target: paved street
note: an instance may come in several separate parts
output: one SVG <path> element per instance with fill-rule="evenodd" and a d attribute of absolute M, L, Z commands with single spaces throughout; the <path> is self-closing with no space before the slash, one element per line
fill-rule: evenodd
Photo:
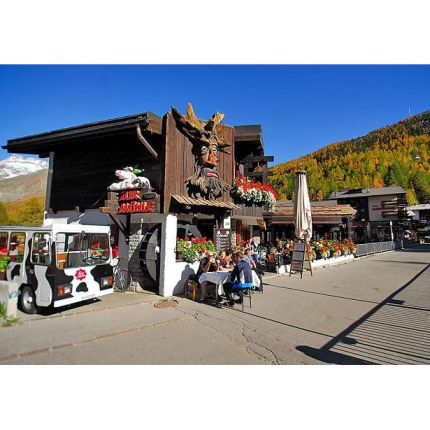
<path fill-rule="evenodd" d="M 176 307 L 158 308 L 154 306 L 162 298 L 149 294 L 115 293 L 91 304 L 45 315 L 20 315 L 22 324 L 8 328 L 0 328 L 0 364 L 323 364 L 327 363 L 350 364 L 430 364 L 430 245 L 421 245 L 402 251 L 391 252 L 356 260 L 351 263 L 316 270 L 313 276 L 267 276 L 264 294 L 254 293 L 251 310 L 245 300 L 245 312 L 241 313 L 239 305 L 233 310 L 193 302 L 183 298 L 178 298 Z"/>

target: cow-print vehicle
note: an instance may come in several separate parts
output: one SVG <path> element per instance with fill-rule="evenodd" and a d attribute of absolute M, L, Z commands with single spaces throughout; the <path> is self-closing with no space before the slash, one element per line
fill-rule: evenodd
<path fill-rule="evenodd" d="M 14 281 L 20 285 L 19 302 L 20 308 L 25 312 L 30 314 L 38 312 L 38 308 L 59 307 L 105 295 L 113 292 L 113 268 L 111 264 L 110 228 L 106 226 L 95 226 L 75 224 L 53 224 L 46 227 L 0 227 L 0 250 L 10 258 L 3 277 L 7 280 Z"/>

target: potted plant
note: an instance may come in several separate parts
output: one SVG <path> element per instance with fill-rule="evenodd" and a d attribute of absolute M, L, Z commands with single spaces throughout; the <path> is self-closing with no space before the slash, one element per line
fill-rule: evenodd
<path fill-rule="evenodd" d="M 1 250 L 0 248 L 0 280 L 1 280 L 5 279 L 5 274 L 7 266 L 10 260 L 10 258 L 9 256 L 6 248 L 2 248 Z"/>

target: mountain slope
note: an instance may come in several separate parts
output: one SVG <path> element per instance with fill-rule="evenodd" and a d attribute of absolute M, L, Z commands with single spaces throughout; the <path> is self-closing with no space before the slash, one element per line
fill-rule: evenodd
<path fill-rule="evenodd" d="M 44 196 L 46 191 L 47 175 L 48 171 L 46 170 L 41 170 L 31 174 L 17 176 L 7 179 L 0 180 L 0 202 L 7 202 L 37 196 Z"/>
<path fill-rule="evenodd" d="M 349 188 L 363 188 L 399 185 L 406 189 L 409 204 L 428 202 L 430 198 L 430 110 L 420 114 L 386 127 L 373 131 L 362 137 L 329 145 L 304 157 L 280 164 L 271 168 L 270 182 L 278 191 L 280 198 L 291 199 L 294 191 L 294 182 L 295 172 L 302 167 L 307 173 L 309 192 L 311 200 L 322 200 L 328 197 L 332 191 Z"/>

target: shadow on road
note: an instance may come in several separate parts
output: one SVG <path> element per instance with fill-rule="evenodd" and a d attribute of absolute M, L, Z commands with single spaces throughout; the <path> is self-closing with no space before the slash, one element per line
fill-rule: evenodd
<path fill-rule="evenodd" d="M 338 335 L 318 349 L 303 345 L 297 346 L 297 350 L 322 362 L 337 364 L 430 364 L 430 327 L 428 323 L 430 307 L 430 265 L 428 265 L 409 281 Z"/>
<path fill-rule="evenodd" d="M 354 298 L 355 297 L 349 297 L 330 294 L 317 292 L 315 291 L 304 290 L 296 288 L 282 286 L 266 283 L 263 285 L 267 286 L 294 291 L 301 292 L 309 294 L 313 294 L 330 297 L 337 298 L 354 301 L 369 303 L 377 304 L 377 302 L 373 301 L 366 300 Z"/>

